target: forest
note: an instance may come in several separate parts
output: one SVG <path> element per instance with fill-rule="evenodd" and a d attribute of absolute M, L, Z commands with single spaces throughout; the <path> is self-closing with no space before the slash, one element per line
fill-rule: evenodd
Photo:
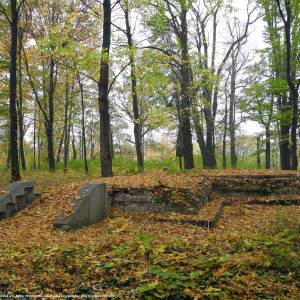
<path fill-rule="evenodd" d="M 299 57 L 299 1 L 247 1 L 243 3 L 231 1 L 136 1 L 109 2 L 89 1 L 1 1 L 1 79 L 0 126 L 1 171 L 11 169 L 11 180 L 19 180 L 21 171 L 47 169 L 52 172 L 59 168 L 67 171 L 69 163 L 83 173 L 89 173 L 89 164 L 102 176 L 112 176 L 114 166 L 124 160 L 130 161 L 126 168 L 142 172 L 148 161 L 178 160 L 171 167 L 177 169 L 256 168 L 296 170 L 298 165 L 297 144 L 298 139 Z M 254 35 L 262 35 L 260 45 L 253 43 Z M 252 132 L 247 134 L 246 127 L 253 127 Z"/>
<path fill-rule="evenodd" d="M 300 129 L 299 114 L 300 62 L 300 0 L 0 0 L 0 297 L 32 299 L 58 298 L 141 299 L 300 299 L 300 177 L 298 171 Z"/>

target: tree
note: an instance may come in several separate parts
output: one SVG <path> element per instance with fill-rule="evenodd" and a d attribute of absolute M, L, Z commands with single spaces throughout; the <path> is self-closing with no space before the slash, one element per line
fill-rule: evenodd
<path fill-rule="evenodd" d="M 187 22 L 188 14 L 191 8 L 191 1 L 181 1 L 177 0 L 172 2 L 168 0 L 162 0 L 157 3 L 154 14 L 150 18 L 148 23 L 151 27 L 154 33 L 153 38 L 159 41 L 159 37 L 164 35 L 168 41 L 165 49 L 159 46 L 148 46 L 149 49 L 153 49 L 161 52 L 170 58 L 170 66 L 171 66 L 180 86 L 180 102 L 178 106 L 180 116 L 179 121 L 179 129 L 182 133 L 182 155 L 184 159 L 184 165 L 185 169 L 192 169 L 195 167 L 193 153 L 192 133 L 191 124 L 191 106 L 192 100 L 191 96 L 192 80 L 191 66 L 189 52 L 189 45 L 188 24 Z M 172 36 L 173 34 L 177 43 L 172 43 Z M 173 49 L 175 46 L 178 50 Z"/>
<path fill-rule="evenodd" d="M 193 6 L 193 20 L 196 25 L 194 31 L 194 37 L 197 54 L 193 70 L 193 91 L 194 95 L 192 109 L 193 107 L 193 120 L 199 146 L 201 151 L 204 168 L 212 169 L 216 167 L 215 142 L 215 131 L 216 119 L 218 111 L 220 83 L 223 76 L 225 65 L 237 45 L 241 44 L 246 40 L 249 33 L 249 27 L 256 22 L 259 16 L 255 15 L 256 9 L 250 0 L 247 6 L 247 12 L 246 21 L 244 24 L 232 17 L 227 17 L 227 26 L 231 35 L 231 39 L 223 55 L 217 46 L 218 38 L 217 39 L 218 27 L 218 15 L 224 1 L 199 1 L 197 6 Z M 211 24 L 212 42 L 210 46 L 208 35 L 210 33 L 209 24 Z M 221 57 L 221 61 L 217 65 L 217 59 L 218 53 Z M 231 33 L 235 31 L 234 35 Z"/>
<path fill-rule="evenodd" d="M 98 99 L 99 106 L 100 124 L 100 148 L 101 170 L 101 175 L 104 177 L 109 177 L 113 175 L 112 166 L 111 144 L 110 137 L 110 124 L 109 101 L 108 97 L 109 87 L 109 62 L 110 56 L 111 34 L 111 5 L 110 0 L 103 0 L 103 35 L 101 56 L 100 67 L 100 79 L 98 85 L 99 96 Z"/>
<path fill-rule="evenodd" d="M 280 147 L 281 169 L 297 169 L 298 162 L 297 159 L 297 138 L 298 116 L 298 105 L 300 78 L 296 79 L 299 73 L 299 48 L 300 32 L 299 28 L 300 16 L 299 18 L 300 5 L 299 1 L 293 1 L 287 0 L 283 1 L 271 0 L 273 1 L 259 0 L 259 2 L 264 11 L 264 18 L 267 24 L 267 38 L 271 49 L 267 51 L 270 61 L 270 67 L 272 71 L 273 86 L 272 91 L 273 95 L 277 98 L 277 104 L 279 111 L 280 141 Z"/>
<path fill-rule="evenodd" d="M 299 65 L 299 56 L 300 52 L 299 48 L 300 32 L 300 5 L 299 1 L 287 0 L 283 1 L 283 5 L 280 0 L 276 0 L 277 7 L 284 26 L 285 61 L 286 65 L 285 72 L 286 79 L 289 89 L 289 100 L 292 107 L 291 139 L 291 169 L 297 170 L 298 166 L 297 143 L 298 114 L 298 104 L 300 80 L 296 78 Z"/>
<path fill-rule="evenodd" d="M 84 169 L 86 174 L 88 174 L 88 167 L 87 156 L 86 137 L 86 133 L 85 116 L 85 112 L 84 95 L 83 82 L 82 84 L 80 76 L 78 73 L 78 83 L 80 90 L 81 108 L 81 126 L 83 150 Z"/>
<path fill-rule="evenodd" d="M 129 1 L 125 0 L 123 9 L 125 17 L 126 29 L 125 33 L 127 38 L 130 64 L 131 72 L 132 101 L 133 112 L 134 122 L 134 132 L 135 144 L 138 166 L 138 167 L 141 172 L 144 168 L 144 156 L 142 147 L 143 128 L 142 128 L 140 112 L 138 100 L 137 87 L 136 65 L 135 60 L 135 48 L 132 37 L 132 32 L 130 24 L 129 15 L 130 12 L 129 7 Z"/>
<path fill-rule="evenodd" d="M 18 120 L 16 104 L 17 104 L 17 65 L 18 43 L 18 23 L 21 6 L 23 5 L 24 1 L 17 3 L 17 0 L 10 0 L 10 19 L 7 14 L 5 9 L 1 3 L 0 6 L 0 10 L 5 16 L 10 25 L 11 40 L 10 49 L 10 63 L 9 72 L 10 76 L 9 85 L 9 104 L 10 126 L 10 143 L 9 147 L 10 155 L 11 179 L 13 181 L 17 181 L 21 180 L 21 177 L 19 168 L 18 145 Z"/>
<path fill-rule="evenodd" d="M 31 37 L 35 42 L 38 47 L 34 45 L 27 49 L 23 48 L 24 60 L 28 78 L 37 104 L 42 114 L 44 120 L 45 132 L 47 140 L 47 155 L 50 172 L 55 172 L 54 141 L 55 142 L 54 130 L 55 110 L 55 91 L 57 86 L 58 70 L 58 60 L 56 56 L 57 49 L 61 47 L 61 42 L 56 31 L 59 21 L 63 21 L 63 15 L 61 12 L 61 4 L 55 3 L 44 3 L 39 7 L 35 7 L 35 12 L 34 16 L 39 20 L 41 19 L 45 22 L 41 22 L 35 21 L 39 24 L 34 27 L 29 27 Z M 32 61 L 32 57 L 27 56 L 30 49 L 35 50 L 35 55 L 40 55 L 41 61 L 39 65 Z M 46 15 L 50 12 L 50 16 Z"/>
<path fill-rule="evenodd" d="M 252 76 L 248 76 L 245 80 L 241 75 L 245 70 L 246 66 L 250 60 L 249 54 L 243 53 L 243 46 L 247 44 L 247 39 L 244 40 L 236 44 L 231 53 L 230 58 L 228 62 L 228 67 L 229 77 L 225 84 L 225 90 L 226 96 L 228 95 L 229 102 L 228 115 L 229 113 L 228 127 L 230 142 L 230 146 L 231 168 L 237 168 L 236 139 L 236 130 L 238 126 L 243 120 L 238 121 L 236 115 L 237 115 L 238 99 L 238 94 L 242 94 L 247 86 L 252 82 Z M 239 35 L 240 28 L 239 23 L 235 23 L 234 27 L 229 26 L 230 32 L 231 37 L 233 42 L 235 39 L 235 35 Z M 226 87 L 228 83 L 229 87 Z"/>
<path fill-rule="evenodd" d="M 24 149 L 24 134 L 25 136 L 24 127 L 24 120 L 23 99 L 23 77 L 22 60 L 23 34 L 24 36 L 23 29 L 19 29 L 18 39 L 19 43 L 18 48 L 18 87 L 17 108 L 18 121 L 19 137 L 19 147 L 20 157 L 22 169 L 24 172 L 26 169 L 26 163 Z"/>
<path fill-rule="evenodd" d="M 264 126 L 265 132 L 266 141 L 265 154 L 265 168 L 270 170 L 271 164 L 271 126 L 274 121 L 276 117 L 274 113 L 274 97 L 267 88 L 271 86 L 266 82 L 258 82 L 249 87 L 246 91 L 246 96 L 243 100 L 241 104 L 241 109 L 245 111 L 249 119 L 257 122 Z"/>

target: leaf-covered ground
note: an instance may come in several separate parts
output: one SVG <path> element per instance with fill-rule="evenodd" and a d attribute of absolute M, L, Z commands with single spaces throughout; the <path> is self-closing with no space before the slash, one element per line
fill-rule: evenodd
<path fill-rule="evenodd" d="M 53 221 L 62 210 L 68 210 L 68 201 L 79 188 L 80 183 L 49 187 L 41 198 L 13 217 L 0 222 L 0 293 L 45 294 L 98 294 L 104 297 L 110 295 L 122 299 L 144 298 L 151 299 L 246 299 L 300 299 L 300 206 L 270 206 L 248 205 L 237 203 L 231 206 L 226 206 L 216 228 L 212 230 L 191 225 L 162 222 L 156 220 L 146 213 L 111 213 L 110 217 L 93 226 L 75 231 L 68 232 L 53 230 Z M 167 180 L 176 185 L 194 185 L 197 175 L 185 175 L 188 179 L 175 179 L 168 176 L 150 173 L 145 175 L 125 176 L 107 180 L 111 183 L 132 186 L 139 185 L 138 181 L 146 186 Z"/>

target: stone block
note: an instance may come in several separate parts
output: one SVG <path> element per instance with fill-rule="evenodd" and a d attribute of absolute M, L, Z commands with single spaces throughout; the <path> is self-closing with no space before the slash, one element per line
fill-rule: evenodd
<path fill-rule="evenodd" d="M 34 193 L 34 182 L 28 181 L 30 182 L 21 181 L 17 181 L 19 182 L 14 182 L 8 185 L 5 190 L 0 196 L 0 219 L 3 218 L 8 217 L 19 211 L 23 209 L 35 199 L 39 196 L 37 193 Z"/>
<path fill-rule="evenodd" d="M 87 184 L 82 186 L 75 198 L 71 200 L 74 207 L 74 212 L 70 216 L 57 218 L 54 223 L 54 228 L 67 230 L 70 229 L 77 229 L 86 226 L 92 225 L 96 223 L 102 219 L 107 215 L 108 205 L 108 198 L 106 188 L 106 184 L 102 183 L 98 183 L 94 184 Z"/>

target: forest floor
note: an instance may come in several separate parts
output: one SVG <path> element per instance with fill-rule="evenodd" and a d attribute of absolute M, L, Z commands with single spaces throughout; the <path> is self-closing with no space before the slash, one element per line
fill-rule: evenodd
<path fill-rule="evenodd" d="M 214 229 L 205 228 L 187 224 L 162 222 L 154 218 L 152 214 L 114 211 L 107 218 L 95 225 L 74 231 L 65 232 L 53 229 L 53 222 L 62 210 L 68 210 L 68 200 L 74 196 L 82 183 L 89 181 L 96 181 L 96 178 L 79 178 L 70 176 L 68 180 L 53 176 L 42 179 L 36 178 L 39 190 L 43 192 L 42 197 L 11 218 L 0 221 L 0 294 L 14 293 L 25 295 L 72 295 L 87 294 L 124 299 L 144 298 L 151 299 L 300 299 L 300 206 L 282 206 L 248 205 L 236 201 L 231 206 L 226 206 Z M 182 176 L 170 175 L 164 172 L 147 172 L 143 175 L 121 176 L 106 180 L 109 184 L 146 187 L 160 183 L 193 186 L 198 174 L 193 173 Z M 213 175 L 241 174 L 241 170 L 227 173 L 216 173 Z M 260 171 L 256 174 L 265 174 Z"/>

